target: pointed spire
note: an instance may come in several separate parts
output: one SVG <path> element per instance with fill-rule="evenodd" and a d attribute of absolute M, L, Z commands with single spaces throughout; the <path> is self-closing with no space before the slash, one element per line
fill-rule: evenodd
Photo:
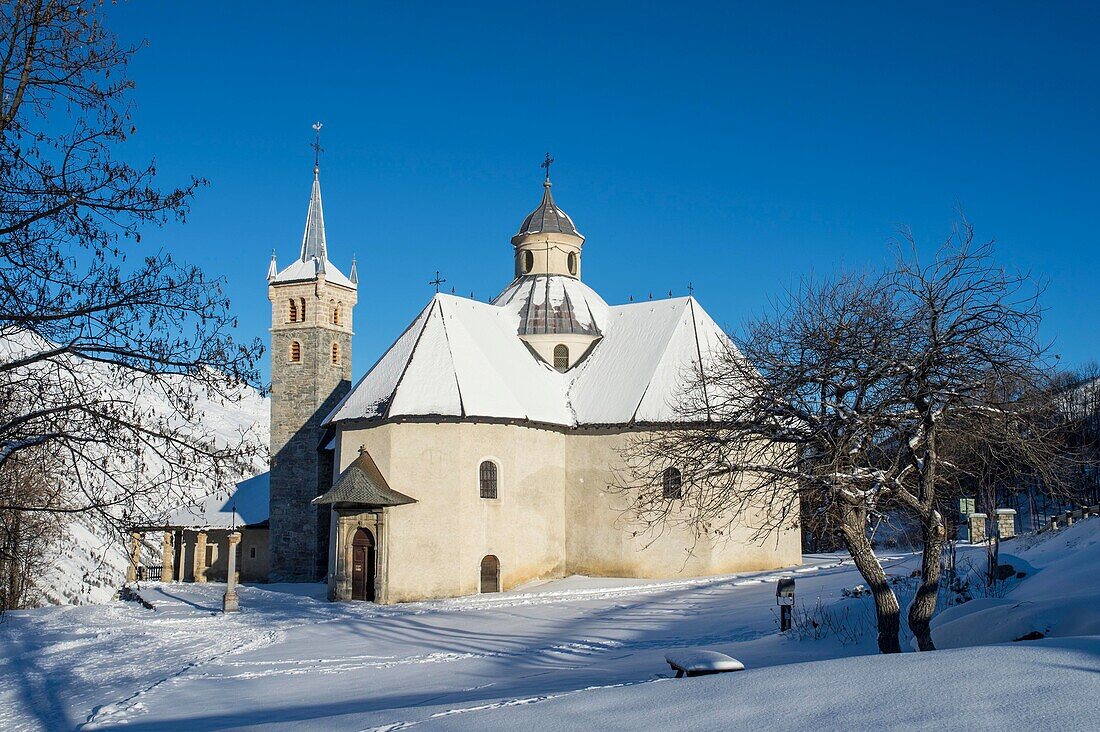
<path fill-rule="evenodd" d="M 324 261 L 327 257 L 325 232 L 319 175 L 315 167 L 315 172 L 301 252 L 301 261 L 307 262 L 315 258 L 320 261 Z"/>
<path fill-rule="evenodd" d="M 278 272 L 276 260 L 276 253 L 273 248 L 267 276 L 267 279 L 270 283 L 276 279 Z"/>
<path fill-rule="evenodd" d="M 352 284 L 358 285 L 357 265 L 355 256 L 353 255 L 352 265 L 351 266 L 349 278 Z"/>

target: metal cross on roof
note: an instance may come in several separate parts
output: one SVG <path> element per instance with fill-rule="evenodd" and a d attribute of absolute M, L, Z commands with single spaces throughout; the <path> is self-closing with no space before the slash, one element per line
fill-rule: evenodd
<path fill-rule="evenodd" d="M 440 277 L 440 272 L 436 271 L 434 279 L 428 282 L 428 284 L 436 286 L 435 287 L 436 294 L 437 292 L 438 294 L 440 285 L 446 282 L 446 279 Z"/>
<path fill-rule="evenodd" d="M 687 288 L 690 297 L 693 294 L 694 288 L 693 284 L 689 281 Z"/>
<path fill-rule="evenodd" d="M 315 122 L 312 126 L 312 128 L 315 132 L 315 140 L 311 145 L 315 153 L 315 173 L 319 166 L 319 155 L 324 150 L 321 146 L 319 141 L 320 139 L 320 131 L 323 126 L 321 122 Z"/>
<path fill-rule="evenodd" d="M 551 157 L 549 152 L 547 152 L 544 162 L 540 164 L 540 167 L 545 168 L 546 171 L 545 178 L 548 182 L 550 179 L 550 166 L 556 161 Z"/>

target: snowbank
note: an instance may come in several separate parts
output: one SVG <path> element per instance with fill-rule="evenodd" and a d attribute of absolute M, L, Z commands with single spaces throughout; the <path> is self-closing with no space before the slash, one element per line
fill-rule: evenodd
<path fill-rule="evenodd" d="M 1026 536 L 1003 544 L 999 562 L 1012 565 L 1027 574 L 1002 598 L 980 598 L 945 610 L 933 620 L 933 639 L 938 649 L 1011 642 L 1026 637 L 1062 637 L 1082 635 L 1100 635 L 1100 519 L 1094 518 L 1081 521 L 1065 529 L 1032 537 Z"/>

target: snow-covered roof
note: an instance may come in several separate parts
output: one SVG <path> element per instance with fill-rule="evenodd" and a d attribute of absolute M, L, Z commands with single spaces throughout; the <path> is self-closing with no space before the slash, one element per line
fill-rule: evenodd
<path fill-rule="evenodd" d="M 382 420 L 402 417 L 435 416 L 521 420 L 562 426 L 613 425 L 675 421 L 675 405 L 683 389 L 687 367 L 731 345 L 726 335 L 691 296 L 608 307 L 596 320 L 603 335 L 586 358 L 568 372 L 560 374 L 531 352 L 518 335 L 521 315 L 508 299 L 501 306 L 439 293 L 325 420 L 326 424 L 352 420 Z"/>
<path fill-rule="evenodd" d="M 161 523 L 165 526 L 176 528 L 235 528 L 263 523 L 269 519 L 269 473 L 265 472 L 218 491 L 206 498 L 193 504 L 179 507 L 168 512 Z"/>
<path fill-rule="evenodd" d="M 537 275 L 517 278 L 492 303 L 516 313 L 518 320 L 517 333 L 521 335 L 565 333 L 591 335 L 600 335 L 608 319 L 608 306 L 598 294 L 578 279 L 562 275 Z"/>

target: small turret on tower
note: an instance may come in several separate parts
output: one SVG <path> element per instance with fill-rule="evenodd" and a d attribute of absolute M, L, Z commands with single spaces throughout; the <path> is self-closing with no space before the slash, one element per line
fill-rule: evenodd
<path fill-rule="evenodd" d="M 542 200 L 536 209 L 524 219 L 517 233 L 511 240 L 515 250 L 515 277 L 538 275 L 562 275 L 579 279 L 581 251 L 585 239 L 578 231 L 572 220 L 555 202 L 551 192 L 550 165 L 554 162 L 547 152 L 546 159 L 542 165 L 546 170 Z"/>

